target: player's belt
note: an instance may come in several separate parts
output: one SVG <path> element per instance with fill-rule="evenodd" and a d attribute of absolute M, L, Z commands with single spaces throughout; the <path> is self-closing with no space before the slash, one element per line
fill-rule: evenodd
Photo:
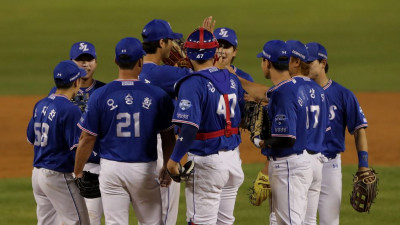
<path fill-rule="evenodd" d="M 230 137 L 233 134 L 238 134 L 239 129 L 237 128 L 230 128 L 230 133 L 227 133 L 227 130 L 225 129 L 215 131 L 211 132 L 203 133 L 197 133 L 196 136 L 196 140 L 205 140 L 214 138 L 224 136 Z"/>

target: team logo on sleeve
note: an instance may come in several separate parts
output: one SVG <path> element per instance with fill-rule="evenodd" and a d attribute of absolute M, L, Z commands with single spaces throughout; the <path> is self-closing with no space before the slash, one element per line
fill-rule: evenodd
<path fill-rule="evenodd" d="M 182 99 L 179 104 L 179 108 L 183 111 L 188 110 L 192 105 L 190 101 L 185 99 Z"/>
<path fill-rule="evenodd" d="M 150 108 L 148 107 L 150 107 L 152 103 L 150 98 L 146 97 L 145 97 L 142 103 L 142 107 L 148 109 Z"/>
<path fill-rule="evenodd" d="M 125 98 L 125 100 L 126 104 L 130 105 L 133 104 L 133 98 L 128 92 L 128 94 Z"/>

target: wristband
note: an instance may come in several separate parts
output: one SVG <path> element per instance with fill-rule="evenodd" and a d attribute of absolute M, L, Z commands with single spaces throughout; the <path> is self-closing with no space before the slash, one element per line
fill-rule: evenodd
<path fill-rule="evenodd" d="M 361 167 L 365 167 L 368 168 L 368 152 L 364 151 L 358 151 L 358 156 L 359 166 L 358 164 L 359 168 Z"/>

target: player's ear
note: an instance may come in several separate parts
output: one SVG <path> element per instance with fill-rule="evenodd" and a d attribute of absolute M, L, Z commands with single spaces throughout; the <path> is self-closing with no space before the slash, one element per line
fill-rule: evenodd
<path fill-rule="evenodd" d="M 138 67 L 141 68 L 142 68 L 143 64 L 143 58 L 140 58 L 137 63 Z"/>

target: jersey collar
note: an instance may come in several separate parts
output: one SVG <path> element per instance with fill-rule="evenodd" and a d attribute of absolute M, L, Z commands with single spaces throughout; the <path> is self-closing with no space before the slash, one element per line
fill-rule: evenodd
<path fill-rule="evenodd" d="M 57 94 L 53 93 L 55 94 L 52 94 L 48 97 L 53 97 L 51 96 L 56 97 L 61 97 L 66 99 L 70 101 L 70 99 L 68 99 L 68 97 L 64 95 Z"/>
<path fill-rule="evenodd" d="M 331 86 L 332 82 L 332 80 L 329 80 L 327 84 L 322 88 L 325 90 L 326 90 Z"/>

